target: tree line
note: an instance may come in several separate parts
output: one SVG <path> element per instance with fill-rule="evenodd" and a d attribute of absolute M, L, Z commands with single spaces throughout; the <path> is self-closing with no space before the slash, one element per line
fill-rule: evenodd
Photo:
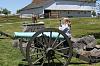
<path fill-rule="evenodd" d="M 5 9 L 1 8 L 0 10 L 0 14 L 4 14 L 4 15 L 8 16 L 8 14 L 11 14 L 11 11 L 7 10 L 9 9 L 3 8 Z"/>

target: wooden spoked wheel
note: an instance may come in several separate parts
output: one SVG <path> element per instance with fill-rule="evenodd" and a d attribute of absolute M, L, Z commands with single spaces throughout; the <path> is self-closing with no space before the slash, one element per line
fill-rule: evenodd
<path fill-rule="evenodd" d="M 72 56 L 72 46 L 70 40 L 67 36 L 66 34 L 59 30 L 54 28 L 46 28 L 43 30 L 41 30 L 35 33 L 29 41 L 26 48 L 26 58 L 28 62 L 29 66 L 33 66 L 39 64 L 41 66 L 59 66 L 59 65 L 61 66 L 66 66 L 70 63 Z M 56 34 L 54 34 L 55 32 Z M 56 37 L 54 36 L 56 35 Z M 60 64 L 58 65 L 56 64 Z"/>
<path fill-rule="evenodd" d="M 20 40 L 19 38 L 19 48 L 21 52 L 24 57 L 25 59 L 26 57 L 26 49 L 28 41 L 29 40 L 25 38 L 21 38 Z"/>

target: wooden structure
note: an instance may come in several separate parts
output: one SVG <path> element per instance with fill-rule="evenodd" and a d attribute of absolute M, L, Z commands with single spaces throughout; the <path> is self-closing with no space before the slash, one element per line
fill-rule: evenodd
<path fill-rule="evenodd" d="M 28 23 L 24 24 L 23 25 L 23 31 L 26 32 L 30 32 L 37 31 L 41 29 L 44 29 L 45 27 L 43 22 L 39 22 L 41 23 L 34 23 L 26 24 Z"/>
<path fill-rule="evenodd" d="M 20 10 L 20 13 L 23 17 L 25 13 L 26 15 L 27 13 L 27 16 L 31 14 L 32 16 L 32 14 L 36 15 L 40 17 L 48 18 L 52 18 L 67 17 L 91 17 L 92 14 L 90 13 L 93 11 L 95 11 L 95 6 L 96 0 L 33 0 L 32 3 L 27 6 L 26 6 Z"/>

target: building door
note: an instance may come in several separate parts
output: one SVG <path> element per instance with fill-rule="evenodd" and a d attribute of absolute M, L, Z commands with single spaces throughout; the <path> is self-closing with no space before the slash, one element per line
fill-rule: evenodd
<path fill-rule="evenodd" d="M 44 16 L 45 18 L 49 18 L 51 14 L 51 10 L 44 10 Z"/>

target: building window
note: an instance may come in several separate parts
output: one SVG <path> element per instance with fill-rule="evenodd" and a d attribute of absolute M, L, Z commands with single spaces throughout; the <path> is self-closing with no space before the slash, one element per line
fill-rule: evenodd
<path fill-rule="evenodd" d="M 86 11 L 84 11 L 84 14 L 86 14 Z"/>
<path fill-rule="evenodd" d="M 70 14 L 69 10 L 67 13 Z"/>
<path fill-rule="evenodd" d="M 78 11 L 78 14 L 80 14 L 80 11 Z"/>

